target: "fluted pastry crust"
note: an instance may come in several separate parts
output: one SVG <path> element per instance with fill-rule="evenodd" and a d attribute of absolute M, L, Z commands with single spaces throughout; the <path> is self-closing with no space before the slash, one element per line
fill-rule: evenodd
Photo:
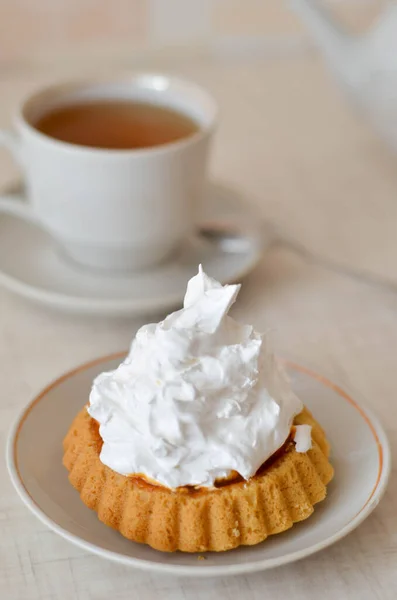
<path fill-rule="evenodd" d="M 178 550 L 188 552 L 223 551 L 243 545 L 252 545 L 261 542 L 271 535 L 287 530 L 296 522 L 304 520 L 312 514 L 315 505 L 326 497 L 326 486 L 333 477 L 333 469 L 328 459 L 330 448 L 323 430 L 306 408 L 294 420 L 294 425 L 307 424 L 312 426 L 313 448 L 306 453 L 297 453 L 291 438 L 247 483 L 239 478 L 219 483 L 218 489 L 202 488 L 198 490 L 190 488 L 179 488 L 175 491 L 151 484 L 138 477 L 120 475 L 103 464 L 99 457 L 102 444 L 97 423 L 89 416 L 85 406 L 75 418 L 64 440 L 64 452 L 63 463 L 69 472 L 69 481 L 79 492 L 82 500 L 90 508 L 96 511 L 100 520 L 107 525 L 117 530 L 125 537 L 136 542 L 145 543 L 158 550 L 171 552 Z"/>

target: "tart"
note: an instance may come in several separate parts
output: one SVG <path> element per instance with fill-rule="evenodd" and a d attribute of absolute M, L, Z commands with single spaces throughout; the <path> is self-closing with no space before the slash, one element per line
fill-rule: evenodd
<path fill-rule="evenodd" d="M 183 307 L 159 323 L 146 325 L 137 332 L 126 359 L 113 372 L 99 374 L 94 380 L 88 403 L 75 418 L 65 438 L 63 462 L 69 473 L 69 479 L 87 506 L 96 511 L 100 520 L 134 542 L 145 543 L 158 550 L 191 552 L 220 551 L 261 542 L 271 535 L 283 532 L 312 514 L 314 505 L 325 498 L 327 485 L 333 476 L 333 469 L 329 461 L 329 445 L 321 427 L 293 391 L 282 367 L 271 352 L 268 337 L 232 319 L 228 313 L 240 289 L 239 285 L 224 286 L 207 276 L 200 267 L 198 274 L 189 281 Z"/>

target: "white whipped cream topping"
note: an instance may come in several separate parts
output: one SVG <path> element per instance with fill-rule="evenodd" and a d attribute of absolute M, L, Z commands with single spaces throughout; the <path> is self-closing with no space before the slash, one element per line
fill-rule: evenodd
<path fill-rule="evenodd" d="M 312 441 L 311 434 L 312 426 L 305 424 L 296 426 L 296 429 L 294 437 L 295 447 L 296 451 L 300 453 L 304 453 L 312 448 Z"/>
<path fill-rule="evenodd" d="M 143 326 L 137 333 L 127 358 L 115 371 L 101 374 L 95 379 L 90 396 L 89 414 L 99 422 L 103 443 L 100 459 L 106 465 L 120 474 L 142 474 L 170 488 L 187 485 L 212 486 L 216 479 L 226 477 L 233 469 L 246 479 L 250 478 L 269 457 L 283 445 L 289 435 L 293 419 L 304 407 L 292 391 L 285 374 L 268 348 L 268 341 L 248 325 L 241 325 L 227 315 L 239 292 L 240 285 L 222 285 L 205 274 L 200 267 L 198 274 L 189 281 L 182 309 L 169 315 L 163 322 Z"/>

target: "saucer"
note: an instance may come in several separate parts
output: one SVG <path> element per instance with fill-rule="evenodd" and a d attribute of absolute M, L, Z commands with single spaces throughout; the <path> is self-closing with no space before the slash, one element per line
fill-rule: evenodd
<path fill-rule="evenodd" d="M 328 487 L 327 499 L 315 507 L 314 514 L 288 531 L 270 538 L 260 544 L 218 553 L 209 552 L 203 555 L 180 553 L 163 553 L 125 539 L 117 532 L 101 523 L 94 512 L 87 508 L 68 480 L 67 472 L 62 463 L 62 441 L 75 415 L 87 401 L 93 378 L 100 372 L 115 369 L 125 354 L 102 358 L 81 366 L 63 376 L 43 390 L 20 414 L 9 436 L 7 451 L 7 464 L 11 479 L 21 499 L 38 518 L 54 531 L 76 545 L 101 557 L 144 570 L 184 576 L 225 576 L 264 570 L 302 559 L 338 541 L 357 527 L 375 508 L 386 488 L 390 470 L 390 452 L 386 435 L 377 419 L 357 398 L 315 371 L 294 362 L 286 361 L 293 387 L 325 429 L 332 448 L 331 461 L 335 469 L 335 477 Z"/>
<path fill-rule="evenodd" d="M 188 239 L 182 248 L 167 261 L 149 270 L 131 273 L 123 272 L 105 272 L 86 269 L 64 257 L 50 235 L 35 222 L 26 220 L 6 212 L 0 212 L 0 284 L 19 295 L 60 310 L 77 313 L 113 316 L 134 315 L 168 309 L 181 303 L 186 289 L 186 281 L 197 272 L 198 265 L 202 263 L 205 270 L 224 284 L 240 280 L 254 268 L 261 257 L 265 245 L 271 237 L 258 227 L 259 220 L 252 206 L 236 192 L 219 184 L 211 183 L 208 187 L 200 232 Z"/>

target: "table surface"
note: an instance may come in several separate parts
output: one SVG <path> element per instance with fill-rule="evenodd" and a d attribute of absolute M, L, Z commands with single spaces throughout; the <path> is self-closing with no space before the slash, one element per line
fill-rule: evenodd
<path fill-rule="evenodd" d="M 355 114 L 317 57 L 311 55 L 236 61 L 199 55 L 195 58 L 151 57 L 137 66 L 179 72 L 207 86 L 219 101 L 222 118 L 214 149 L 212 169 L 213 176 L 244 191 L 280 235 L 280 242 L 267 252 L 257 269 L 248 277 L 232 314 L 262 330 L 273 329 L 276 347 L 314 365 L 359 391 L 385 424 L 395 456 L 397 424 L 396 375 L 397 333 L 397 159 L 380 142 L 360 115 Z M 397 479 L 393 470 L 388 491 L 378 508 L 358 530 L 331 548 L 301 562 L 264 573 L 213 580 L 188 580 L 147 574 L 103 561 L 57 537 L 31 515 L 16 496 L 1 460 L 0 473 L 0 598 L 6 600 L 172 599 L 261 598 L 300 600 L 337 598 L 394 600 L 397 596 L 397 516 L 392 502 L 397 492 Z M 125 320 L 79 318 L 51 312 L 0 290 L 0 370 L 3 389 L 0 398 L 0 443 L 4 445 L 11 421 L 22 406 L 51 380 L 85 360 L 125 348 L 139 326 L 149 318 Z M 114 71 L 115 65 L 64 64 L 60 66 L 14 70 L 2 74 L 0 86 L 0 126 L 8 126 L 14 104 L 29 90 L 47 81 L 70 75 Z M 0 185 L 10 184 L 17 175 L 17 169 L 5 152 L 0 153 Z M 124 69 L 131 64 L 126 61 L 119 66 Z"/>

